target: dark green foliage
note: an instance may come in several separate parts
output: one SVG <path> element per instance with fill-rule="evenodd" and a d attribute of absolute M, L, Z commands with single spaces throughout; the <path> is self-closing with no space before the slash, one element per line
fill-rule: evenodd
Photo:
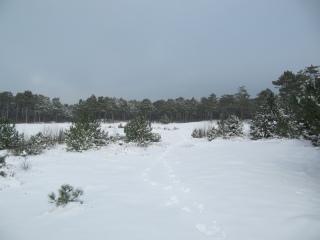
<path fill-rule="evenodd" d="M 61 132 L 60 131 L 59 135 L 55 136 L 44 134 L 40 132 L 35 135 L 32 135 L 29 140 L 24 140 L 20 141 L 19 145 L 17 146 L 13 149 L 11 151 L 14 155 L 19 156 L 36 155 L 41 154 L 44 150 L 49 149 L 56 145 L 61 139 L 62 137 L 60 136 Z"/>
<path fill-rule="evenodd" d="M 289 114 L 285 114 L 285 110 L 280 107 L 279 99 L 271 92 L 267 97 L 264 103 L 254 117 L 251 124 L 250 129 L 250 133 L 251 139 L 255 140 L 265 138 L 273 138 L 277 137 L 294 138 L 299 135 L 299 131 L 298 124 L 294 121 L 292 116 Z"/>
<path fill-rule="evenodd" d="M 207 129 L 203 128 L 195 128 L 192 133 L 191 136 L 194 138 L 203 138 L 207 137 L 208 131 Z"/>
<path fill-rule="evenodd" d="M 0 168 L 6 165 L 5 161 L 6 155 L 4 156 L 0 156 Z"/>
<path fill-rule="evenodd" d="M 276 81 L 272 81 L 272 84 L 279 88 L 279 96 L 281 101 L 281 105 L 286 109 L 289 107 L 290 99 L 290 95 L 294 93 L 300 93 L 301 91 L 301 86 L 303 79 L 297 75 L 290 71 L 285 71 Z"/>
<path fill-rule="evenodd" d="M 218 128 L 217 128 L 213 126 L 211 130 L 208 132 L 207 137 L 209 141 L 213 141 L 212 140 L 217 138 L 221 136 Z"/>
<path fill-rule="evenodd" d="M 66 185 L 62 185 L 58 192 L 59 195 L 57 199 L 56 196 L 54 192 L 48 194 L 50 204 L 51 203 L 55 203 L 57 207 L 62 206 L 64 206 L 71 202 L 79 202 L 82 204 L 83 202 L 79 200 L 79 197 L 84 194 L 83 190 L 80 188 L 78 188 L 74 189 L 74 187 L 68 184 L 64 184 Z"/>
<path fill-rule="evenodd" d="M 0 150 L 7 149 L 11 149 L 15 148 L 20 145 L 20 144 L 23 140 L 24 139 L 23 134 L 19 134 L 15 128 L 15 125 L 11 123 L 9 119 L 1 118 L 0 121 Z"/>
<path fill-rule="evenodd" d="M 6 166 L 6 162 L 5 161 L 6 155 L 4 156 L 0 156 L 0 172 L 0 176 L 5 177 L 6 177 L 6 173 L 3 171 L 1 169 L 5 167 Z"/>
<path fill-rule="evenodd" d="M 6 167 L 5 157 L 6 159 L 7 155 L 3 155 L 5 156 L 0 156 L 0 176 L 3 177 L 7 177 L 8 175 Z"/>
<path fill-rule="evenodd" d="M 296 110 L 296 116 L 297 120 L 301 123 L 303 130 L 303 135 L 306 139 L 311 140 L 314 145 L 320 146 L 320 81 L 319 66 L 313 66 L 309 66 L 302 72 L 306 79 L 303 84 L 303 91 L 299 94 L 293 95 L 292 100 L 292 104 Z"/>
<path fill-rule="evenodd" d="M 210 141 L 218 137 L 227 138 L 235 137 L 239 137 L 243 135 L 243 125 L 242 123 L 237 116 L 233 115 L 232 115 L 225 120 L 222 117 L 221 120 L 217 122 L 218 126 L 218 128 L 213 127 L 208 133 L 207 136 L 209 141 Z"/>
<path fill-rule="evenodd" d="M 126 141 L 129 142 L 135 142 L 139 144 L 139 145 L 143 145 L 147 144 L 151 142 L 158 142 L 161 140 L 161 136 L 158 134 L 150 132 L 152 131 L 152 130 L 150 121 L 145 117 L 143 116 L 139 116 L 127 124 L 124 129 L 124 133 L 126 134 Z"/>
<path fill-rule="evenodd" d="M 166 114 L 165 114 L 160 118 L 159 122 L 160 120 L 160 123 L 165 124 L 169 124 L 170 122 L 170 120 Z"/>
<path fill-rule="evenodd" d="M 225 137 L 229 138 L 230 137 L 238 137 L 243 135 L 243 125 L 242 123 L 237 116 L 233 115 L 231 115 L 225 122 L 225 127 L 224 129 Z"/>
<path fill-rule="evenodd" d="M 77 151 L 79 152 L 93 148 L 98 148 L 104 146 L 108 144 L 108 134 L 101 130 L 101 126 L 99 122 L 95 120 L 90 114 L 85 114 L 74 123 L 72 125 L 67 133 L 66 141 L 67 147 L 67 151 Z"/>

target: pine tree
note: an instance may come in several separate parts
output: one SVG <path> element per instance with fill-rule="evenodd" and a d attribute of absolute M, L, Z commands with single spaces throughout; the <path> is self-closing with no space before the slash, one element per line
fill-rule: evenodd
<path fill-rule="evenodd" d="M 15 125 L 11 123 L 9 119 L 1 118 L 0 121 L 0 150 L 7 149 L 11 149 L 15 148 L 20 145 L 20 144 L 24 139 L 24 138 L 23 134 L 19 134 L 17 130 L 15 129 Z"/>
<path fill-rule="evenodd" d="M 65 207 L 64 206 L 71 202 L 79 202 L 83 205 L 83 201 L 79 200 L 79 197 L 84 194 L 84 191 L 80 188 L 78 188 L 74 189 L 74 187 L 68 184 L 65 184 L 61 186 L 61 187 L 58 191 L 59 195 L 57 199 L 56 196 L 54 192 L 48 194 L 50 204 L 51 203 L 55 203 L 57 207 L 61 206 Z"/>
<path fill-rule="evenodd" d="M 281 109 L 280 104 L 278 98 L 271 92 L 267 97 L 264 103 L 254 117 L 251 124 L 250 129 L 250 133 L 251 139 L 257 140 L 255 139 L 269 138 L 280 137 L 293 138 L 299 136 L 299 129 L 297 124 L 294 120 L 293 117 L 282 108 Z"/>
<path fill-rule="evenodd" d="M 108 134 L 102 130 L 99 122 L 95 120 L 90 114 L 85 114 L 75 122 L 72 125 L 67 133 L 66 141 L 67 147 L 67 151 L 80 151 L 87 150 L 91 148 L 97 148 L 108 144 Z"/>
<path fill-rule="evenodd" d="M 150 121 L 144 116 L 138 116 L 133 120 L 128 123 L 124 128 L 124 131 L 126 135 L 126 141 L 129 142 L 135 142 L 139 144 L 140 145 L 145 145 L 151 142 L 159 142 L 161 138 L 159 134 L 155 134 L 151 132 L 152 130 Z"/>
<path fill-rule="evenodd" d="M 301 93 L 294 95 L 292 99 L 292 103 L 296 110 L 297 119 L 301 124 L 303 128 L 303 136 L 307 139 L 311 140 L 315 146 L 320 146 L 320 75 L 319 70 L 320 66 L 314 66 L 310 65 L 312 66 L 306 68 L 301 74 L 303 74 L 305 80 L 303 84 L 303 89 Z"/>
<path fill-rule="evenodd" d="M 218 128 L 214 127 L 208 132 L 207 136 L 209 141 L 219 137 L 228 138 L 235 137 L 239 137 L 243 135 L 243 125 L 242 123 L 237 116 L 233 115 L 232 115 L 225 120 L 221 116 L 221 120 L 217 122 L 218 126 Z"/>

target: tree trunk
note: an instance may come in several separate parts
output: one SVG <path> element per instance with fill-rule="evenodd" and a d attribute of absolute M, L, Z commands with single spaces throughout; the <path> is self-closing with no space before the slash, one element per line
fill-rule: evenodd
<path fill-rule="evenodd" d="M 28 122 L 28 108 L 26 108 L 25 114 L 25 118 L 27 124 Z"/>

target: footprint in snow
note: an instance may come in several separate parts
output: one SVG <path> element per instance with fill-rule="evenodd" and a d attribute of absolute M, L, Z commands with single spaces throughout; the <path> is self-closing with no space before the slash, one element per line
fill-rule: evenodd
<path fill-rule="evenodd" d="M 182 187 L 181 190 L 185 193 L 189 193 L 190 192 L 190 188 L 188 188 Z"/>
<path fill-rule="evenodd" d="M 203 204 L 195 202 L 194 205 L 199 211 L 201 213 L 203 213 L 204 209 L 205 208 Z"/>
<path fill-rule="evenodd" d="M 179 198 L 176 196 L 171 196 L 170 199 L 170 201 L 166 202 L 165 206 L 171 206 L 175 204 L 178 204 L 179 202 Z"/>
<path fill-rule="evenodd" d="M 192 212 L 189 207 L 182 207 L 182 210 L 188 213 L 191 213 Z"/>
<path fill-rule="evenodd" d="M 224 232 L 223 232 L 221 227 L 214 221 L 212 225 L 210 226 L 205 225 L 207 224 L 199 223 L 195 225 L 195 226 L 197 230 L 204 234 L 208 236 L 214 235 L 221 234 L 222 238 L 225 238 L 226 236 Z"/>

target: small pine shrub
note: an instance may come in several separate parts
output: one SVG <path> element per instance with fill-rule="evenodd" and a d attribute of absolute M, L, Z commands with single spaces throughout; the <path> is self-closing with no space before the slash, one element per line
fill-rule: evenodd
<path fill-rule="evenodd" d="M 58 193 L 59 195 L 57 199 L 56 196 L 54 192 L 48 194 L 49 200 L 50 203 L 54 203 L 57 207 L 61 206 L 65 207 L 64 206 L 71 202 L 80 202 L 82 205 L 83 201 L 79 200 L 79 197 L 84 194 L 83 190 L 80 188 L 78 188 L 74 189 L 74 187 L 68 184 L 65 184 L 61 186 L 61 187 L 58 191 Z"/>
<path fill-rule="evenodd" d="M 7 149 L 13 149 L 20 145 L 24 138 L 23 134 L 19 134 L 17 130 L 15 129 L 15 125 L 13 124 L 10 123 L 12 122 L 8 119 L 2 118 L 0 120 L 0 150 Z"/>
<path fill-rule="evenodd" d="M 229 138 L 230 137 L 238 137 L 243 135 L 243 125 L 242 123 L 237 116 L 233 115 L 231 115 L 225 122 L 225 129 L 224 127 L 225 133 L 225 137 Z"/>
<path fill-rule="evenodd" d="M 251 139 L 255 140 L 265 138 L 272 138 L 276 136 L 277 122 L 275 118 L 272 114 L 268 114 L 258 113 L 253 117 L 252 123 L 250 127 L 250 133 Z"/>
<path fill-rule="evenodd" d="M 211 130 L 208 132 L 207 137 L 209 141 L 213 141 L 211 140 L 218 138 L 220 135 L 219 130 L 215 127 L 213 126 Z"/>
<path fill-rule="evenodd" d="M 118 126 L 118 128 L 124 128 L 124 127 L 121 122 Z"/>
<path fill-rule="evenodd" d="M 37 155 L 41 154 L 44 150 L 52 148 L 55 144 L 56 142 L 50 137 L 51 136 L 45 135 L 41 132 L 40 132 L 35 135 L 32 135 L 29 140 L 24 140 L 20 142 L 20 144 L 10 151 L 15 155 L 18 156 Z"/>
<path fill-rule="evenodd" d="M 126 141 L 129 142 L 135 142 L 139 144 L 140 145 L 146 145 L 151 142 L 158 142 L 162 139 L 161 138 L 160 134 L 150 132 L 152 131 L 152 130 L 150 121 L 145 117 L 143 116 L 138 116 L 138 117 L 131 121 L 126 125 L 124 129 L 124 133 L 126 134 Z"/>
<path fill-rule="evenodd" d="M 224 121 L 223 117 L 220 121 L 217 122 L 218 126 L 217 128 L 213 127 L 208 133 L 208 140 L 211 141 L 214 139 L 219 137 L 226 138 L 238 137 L 243 136 L 243 125 L 242 123 L 237 116 L 233 115 L 232 115 Z"/>
<path fill-rule="evenodd" d="M 5 178 L 8 177 L 13 177 L 14 175 L 14 173 L 10 171 L 8 165 L 6 165 L 6 161 L 5 160 L 7 156 L 8 155 L 3 155 L 5 156 L 0 156 L 0 176 Z M 1 187 L 0 189 L 1 191 Z"/>
<path fill-rule="evenodd" d="M 208 131 L 206 129 L 202 128 L 195 128 L 192 133 L 191 136 L 194 138 L 203 138 L 207 137 Z"/>
<path fill-rule="evenodd" d="M 77 151 L 79 152 L 93 148 L 98 148 L 107 145 L 109 141 L 108 134 L 101 130 L 101 126 L 99 122 L 94 119 L 91 115 L 85 114 L 74 123 L 72 125 L 69 130 L 66 134 L 67 151 Z"/>
<path fill-rule="evenodd" d="M 270 94 L 264 103 L 260 108 L 254 117 L 251 124 L 250 129 L 250 137 L 254 140 L 266 138 L 266 139 L 271 138 L 298 138 L 301 134 L 301 128 L 296 121 L 290 120 L 294 118 L 285 113 L 284 109 L 281 108 L 279 102 L 277 98 L 274 94 Z"/>

